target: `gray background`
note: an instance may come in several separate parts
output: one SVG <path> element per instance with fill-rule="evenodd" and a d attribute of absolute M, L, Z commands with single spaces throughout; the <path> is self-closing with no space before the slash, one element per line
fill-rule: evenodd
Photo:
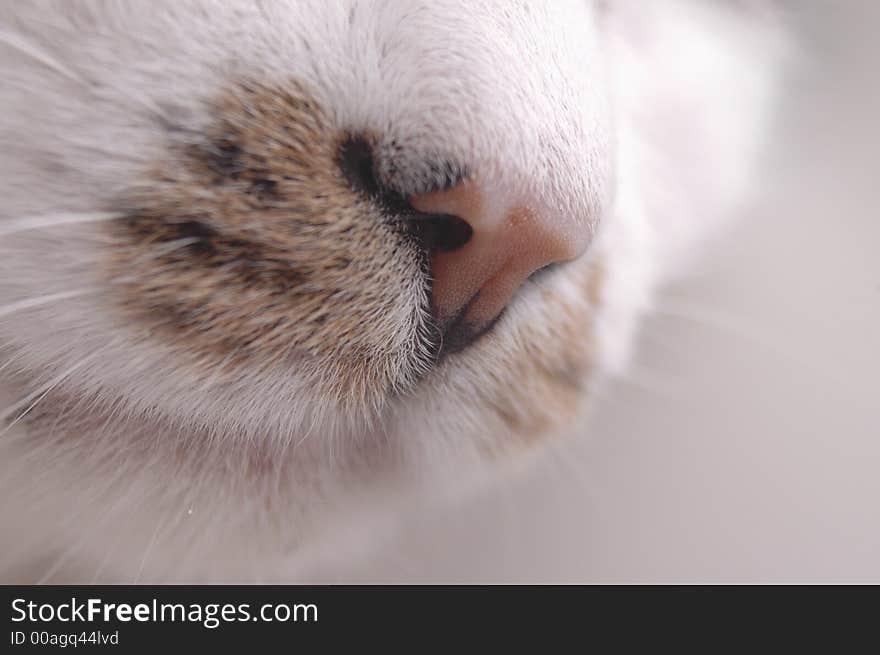
<path fill-rule="evenodd" d="M 689 282 L 664 291 L 656 316 L 645 325 L 631 378 L 611 385 L 588 432 L 574 442 L 559 445 L 530 472 L 454 504 L 424 506 L 408 515 L 364 561 L 333 573 L 339 580 L 373 582 L 553 582 L 880 581 L 880 240 L 877 119 L 880 115 L 878 92 L 880 2 L 790 2 L 800 48 L 774 133 L 760 194 L 744 221 L 710 252 Z"/>

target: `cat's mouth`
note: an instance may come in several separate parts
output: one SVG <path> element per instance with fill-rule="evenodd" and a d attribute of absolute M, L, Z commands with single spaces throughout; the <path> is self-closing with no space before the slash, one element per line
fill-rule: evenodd
<path fill-rule="evenodd" d="M 436 348 L 436 362 L 442 361 L 446 356 L 463 351 L 480 340 L 486 338 L 491 338 L 493 331 L 506 314 L 506 307 L 487 321 L 479 322 L 474 321 L 468 317 L 469 309 L 479 300 L 479 292 L 469 300 L 455 316 L 435 327 L 439 336 Z M 555 262 L 537 270 L 529 276 L 528 281 L 533 283 L 544 280 L 566 265 L 565 263 Z M 515 304 L 521 294 L 518 290 L 507 304 Z"/>
<path fill-rule="evenodd" d="M 439 330 L 439 342 L 437 348 L 436 361 L 441 361 L 448 355 L 461 352 L 479 340 L 490 335 L 493 330 L 505 313 L 504 309 L 488 322 L 480 324 L 467 320 L 467 304 L 458 315 Z"/>

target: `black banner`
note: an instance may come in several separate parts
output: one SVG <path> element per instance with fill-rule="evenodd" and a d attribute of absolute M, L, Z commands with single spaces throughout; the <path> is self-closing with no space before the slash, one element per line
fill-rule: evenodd
<path fill-rule="evenodd" d="M 823 588 L 820 596 L 807 588 L 617 587 L 499 587 L 141 586 L 63 586 L 21 587 L 2 587 L 6 632 L 0 652 L 15 652 L 38 648 L 95 649 L 122 652 L 191 646 L 249 650 L 256 646 L 286 645 L 284 651 L 305 646 L 377 648 L 394 644 L 416 653 L 444 642 L 463 646 L 477 634 L 497 643 L 516 643 L 527 637 L 551 644 L 577 639 L 584 648 L 599 639 L 624 647 L 695 640 L 696 635 L 709 635 L 707 646 L 718 640 L 739 641 L 747 634 L 762 633 L 764 645 L 774 633 L 786 644 L 790 638 L 813 634 L 817 626 L 827 622 L 853 589 Z M 870 626 L 872 602 L 847 611 L 848 635 L 860 625 Z"/>

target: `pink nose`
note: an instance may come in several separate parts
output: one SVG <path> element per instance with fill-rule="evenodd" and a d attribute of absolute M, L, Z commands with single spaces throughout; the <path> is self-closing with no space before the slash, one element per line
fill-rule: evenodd
<path fill-rule="evenodd" d="M 499 315 L 526 279 L 534 272 L 550 264 L 575 259 L 585 251 L 590 239 L 590 230 L 573 218 L 560 213 L 537 209 L 504 193 L 493 192 L 472 181 L 465 181 L 452 188 L 412 197 L 409 202 L 416 210 L 429 214 L 443 214 L 456 216 L 468 223 L 472 231 L 471 237 L 464 245 L 452 251 L 436 250 L 431 255 L 433 280 L 432 305 L 440 325 L 448 329 L 452 324 L 472 336 L 480 333 Z"/>

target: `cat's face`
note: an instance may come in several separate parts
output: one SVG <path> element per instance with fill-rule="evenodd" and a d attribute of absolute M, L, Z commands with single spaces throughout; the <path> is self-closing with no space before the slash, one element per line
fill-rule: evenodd
<path fill-rule="evenodd" d="M 0 8 L 3 117 L 0 129 L 0 379 L 14 404 L 6 419 L 22 418 L 33 443 L 76 461 L 76 478 L 133 476 L 171 507 L 198 484 L 172 491 L 162 482 L 219 478 L 199 491 L 233 496 L 257 485 L 282 516 L 284 491 L 302 507 L 346 480 L 375 476 L 380 469 L 495 462 L 543 440 L 579 412 L 598 375 L 621 362 L 658 267 L 658 242 L 682 239 L 687 202 L 676 196 L 667 237 L 646 219 L 649 193 L 667 182 L 702 190 L 715 201 L 730 185 L 712 158 L 681 160 L 686 129 L 710 145 L 718 128 L 680 68 L 678 47 L 705 54 L 705 42 L 684 40 L 660 5 L 562 0 L 531 2 L 452 0 L 305 0 L 290 2 L 12 4 Z M 694 55 L 692 76 L 732 79 Z M 729 93 L 746 104 L 742 88 Z"/>
<path fill-rule="evenodd" d="M 454 412 L 467 417 L 470 431 L 504 440 L 535 439 L 574 408 L 592 368 L 590 328 L 602 286 L 601 264 L 587 253 L 609 203 L 611 159 L 604 60 L 593 5 L 584 1 L 536 3 L 395 2 L 223 3 L 219 6 L 64 8 L 73 24 L 51 56 L 70 71 L 26 62 L 32 85 L 6 92 L 39 134 L 4 135 L 25 152 L 26 161 L 5 164 L 30 179 L 28 196 L 3 218 L 97 212 L 102 219 L 69 228 L 13 235 L 16 244 L 33 250 L 13 265 L 15 281 L 4 283 L 4 300 L 83 290 L 83 294 L 4 321 L 4 338 L 30 370 L 63 369 L 89 359 L 69 381 L 72 393 L 94 392 L 124 411 L 165 413 L 173 421 L 269 440 L 296 441 L 307 431 L 355 433 L 388 426 L 416 403 L 426 424 L 441 424 Z"/>

